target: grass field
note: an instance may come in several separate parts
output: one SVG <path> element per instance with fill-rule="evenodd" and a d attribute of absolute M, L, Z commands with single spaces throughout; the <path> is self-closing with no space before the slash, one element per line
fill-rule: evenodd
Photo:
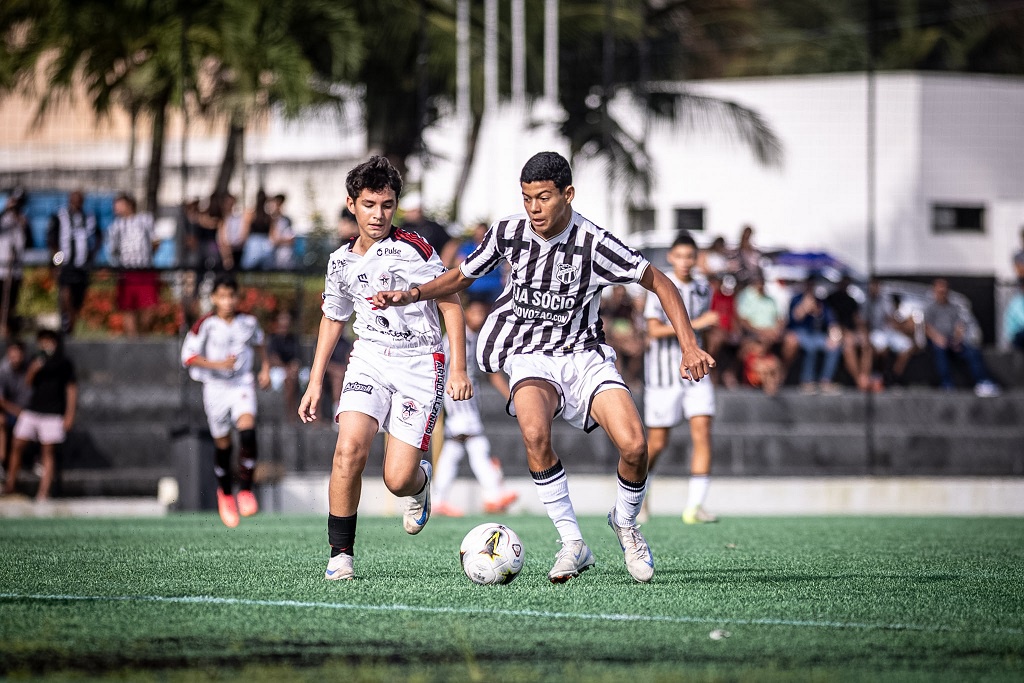
<path fill-rule="evenodd" d="M 548 519 L 524 516 L 503 518 L 523 539 L 527 560 L 520 578 L 506 587 L 476 587 L 462 575 L 456 550 L 464 533 L 484 518 L 433 519 L 421 535 L 407 538 L 398 519 L 360 519 L 355 582 L 324 582 L 326 519 L 264 516 L 229 531 L 212 515 L 183 515 L 153 520 L 4 520 L 0 529 L 0 675 L 67 680 L 96 677 L 111 680 L 475 680 L 644 681 L 699 680 L 1024 680 L 1024 519 L 747 518 L 688 528 L 674 518 L 656 518 L 643 527 L 655 553 L 657 572 L 652 585 L 634 584 L 626 572 L 616 540 L 601 518 L 583 518 L 583 530 L 597 558 L 597 568 L 562 586 L 551 585 L 545 578 L 558 546 Z"/>

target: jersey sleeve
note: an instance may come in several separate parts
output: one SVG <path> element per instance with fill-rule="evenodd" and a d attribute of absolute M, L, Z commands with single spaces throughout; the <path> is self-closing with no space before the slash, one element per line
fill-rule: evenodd
<path fill-rule="evenodd" d="M 205 326 L 200 323 L 189 330 L 182 345 L 181 354 L 181 361 L 183 366 L 188 368 L 196 357 L 203 355 L 205 346 L 206 335 Z"/>
<path fill-rule="evenodd" d="M 249 342 L 250 346 L 256 347 L 264 345 L 265 341 L 265 335 L 263 330 L 258 321 L 253 317 L 253 330 Z"/>
<path fill-rule="evenodd" d="M 468 255 L 460 266 L 460 270 L 465 277 L 476 279 L 494 270 L 500 263 L 503 256 L 499 245 L 498 236 L 499 230 L 502 223 L 500 222 L 491 225 L 478 247 Z"/>
<path fill-rule="evenodd" d="M 325 317 L 336 322 L 344 322 L 352 315 L 354 308 L 354 303 L 347 294 L 343 279 L 344 267 L 344 261 L 339 257 L 333 257 L 329 263 L 327 275 L 325 281 L 325 288 L 322 296 L 323 302 L 321 308 Z"/>
<path fill-rule="evenodd" d="M 603 285 L 626 284 L 639 282 L 649 265 L 649 261 L 639 252 L 629 247 L 606 231 L 602 231 L 593 249 L 592 260 L 593 273 Z"/>
<path fill-rule="evenodd" d="M 408 279 L 410 283 L 410 287 L 428 282 L 438 277 L 447 271 L 440 259 L 437 251 L 433 250 L 430 256 L 427 260 L 415 259 L 410 262 L 410 269 Z"/>

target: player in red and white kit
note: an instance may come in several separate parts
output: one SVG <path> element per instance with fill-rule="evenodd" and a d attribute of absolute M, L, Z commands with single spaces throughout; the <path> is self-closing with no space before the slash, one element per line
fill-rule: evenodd
<path fill-rule="evenodd" d="M 182 362 L 192 378 L 203 383 L 204 407 L 215 448 L 215 472 L 218 482 L 218 510 L 223 523 L 229 527 L 237 527 L 240 516 L 250 516 L 258 513 L 258 502 L 252 491 L 254 470 L 257 457 L 256 420 L 257 406 L 255 390 L 257 381 L 264 390 L 270 385 L 269 368 L 262 330 L 255 316 L 237 312 L 238 298 L 238 284 L 230 275 L 220 275 L 215 279 L 210 297 L 214 310 L 197 321 L 186 336 L 181 353 Z M 240 443 L 237 499 L 233 492 L 231 426 L 238 430 Z M 258 379 L 253 375 L 255 354 L 261 358 Z"/>
<path fill-rule="evenodd" d="M 308 388 L 299 405 L 299 418 L 306 423 L 316 420 L 326 366 L 348 318 L 355 314 L 353 329 L 359 338 L 353 346 L 336 416 L 339 431 L 330 478 L 328 532 L 331 554 L 325 574 L 327 580 L 353 579 L 353 550 L 362 475 L 374 436 L 381 430 L 389 434 L 384 462 L 384 483 L 394 495 L 407 498 L 403 524 L 407 533 L 418 534 L 429 518 L 431 465 L 424 457 L 446 393 L 446 370 L 438 313 L 442 313 L 451 341 L 451 363 L 447 393 L 458 401 L 472 397 L 472 388 L 466 372 L 464 317 L 458 295 L 416 302 L 405 308 L 377 309 L 370 300 L 378 291 L 415 287 L 446 272 L 437 254 L 421 236 L 391 226 L 402 187 L 401 177 L 386 158 L 377 156 L 351 170 L 346 179 L 347 207 L 355 216 L 360 233 L 331 255 L 323 295 L 323 313 Z"/>

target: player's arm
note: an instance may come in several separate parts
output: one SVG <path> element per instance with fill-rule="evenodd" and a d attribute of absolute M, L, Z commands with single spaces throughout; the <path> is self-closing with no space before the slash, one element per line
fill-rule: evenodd
<path fill-rule="evenodd" d="M 233 369 L 236 358 L 233 354 L 224 359 L 217 361 L 209 359 L 201 355 L 195 355 L 187 359 L 184 363 L 186 367 L 196 367 L 214 370 L 229 370 Z"/>
<path fill-rule="evenodd" d="M 342 335 L 346 322 L 332 319 L 324 315 L 321 320 L 314 357 L 310 372 L 310 376 L 307 388 L 299 404 L 298 413 L 303 424 L 317 420 L 317 408 L 321 400 L 323 379 L 329 361 L 334 349 Z"/>
<path fill-rule="evenodd" d="M 261 389 L 267 389 L 270 385 L 270 364 L 265 342 L 254 347 L 259 357 L 261 366 L 257 379 L 258 384 Z"/>
<path fill-rule="evenodd" d="M 690 322 L 683 302 L 675 285 L 655 266 L 649 264 L 638 283 L 657 296 L 665 313 L 669 320 L 682 350 L 681 375 L 684 379 L 692 379 L 696 381 L 707 375 L 711 367 L 715 365 L 714 359 L 699 347 L 694 330 Z"/>
<path fill-rule="evenodd" d="M 455 268 L 422 285 L 415 286 L 407 290 L 380 291 L 374 294 L 372 301 L 374 306 L 383 309 L 393 305 L 398 306 L 403 306 L 425 300 L 438 300 L 456 294 L 468 288 L 474 280 L 464 275 L 460 268 Z"/>
<path fill-rule="evenodd" d="M 452 293 L 437 300 L 437 306 L 445 322 L 445 327 L 449 341 L 449 371 L 447 393 L 455 400 L 467 400 L 473 396 L 473 388 L 466 369 L 466 351 L 465 326 L 463 310 L 458 296 Z"/>

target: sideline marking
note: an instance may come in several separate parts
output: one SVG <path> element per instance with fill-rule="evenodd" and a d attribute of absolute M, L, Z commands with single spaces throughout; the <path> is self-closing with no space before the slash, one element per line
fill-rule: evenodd
<path fill-rule="evenodd" d="M 286 600 L 261 600 L 204 596 L 145 596 L 57 595 L 0 593 L 1 600 L 131 602 L 271 607 L 283 607 L 378 612 L 411 612 L 415 613 L 545 618 L 550 619 L 571 619 L 616 622 L 644 622 L 651 623 L 763 625 L 820 628 L 958 633 L 975 632 L 945 626 L 801 620 L 792 620 L 777 618 L 719 618 L 653 615 L 554 612 L 531 610 L 502 610 L 449 607 L 432 607 L 405 605 L 370 605 L 346 603 L 309 602 Z M 1024 634 L 1024 628 L 995 627 L 986 632 L 1019 635 Z"/>

